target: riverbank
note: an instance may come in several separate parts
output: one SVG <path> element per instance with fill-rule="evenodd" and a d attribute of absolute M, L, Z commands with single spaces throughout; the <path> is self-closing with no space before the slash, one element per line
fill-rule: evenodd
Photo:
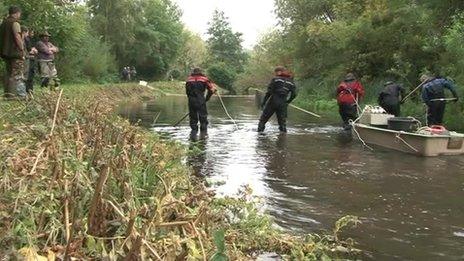
<path fill-rule="evenodd" d="M 1 173 L 0 228 L 3 232 L 0 241 L 0 258 L 7 258 L 21 255 L 30 257 L 47 256 L 51 259 L 73 257 L 83 259 L 120 259 L 124 257 L 128 260 L 147 258 L 162 260 L 188 259 L 237 260 L 251 259 L 260 252 L 274 252 L 292 259 L 320 259 L 324 257 L 354 258 L 358 251 L 353 248 L 352 240 L 342 240 L 338 237 L 341 228 L 358 222 L 356 218 L 348 217 L 337 222 L 333 232 L 323 235 L 309 235 L 303 238 L 285 234 L 276 228 L 269 217 L 260 213 L 247 191 L 243 190 L 242 197 L 235 199 L 228 198 L 218 199 L 206 188 L 202 179 L 194 178 L 182 162 L 187 152 L 185 148 L 173 142 L 162 141 L 159 137 L 127 122 L 114 113 L 114 107 L 122 101 L 145 99 L 155 96 L 152 90 L 134 85 L 95 86 L 64 86 L 62 92 L 37 91 L 34 101 L 1 101 L 0 134 Z"/>

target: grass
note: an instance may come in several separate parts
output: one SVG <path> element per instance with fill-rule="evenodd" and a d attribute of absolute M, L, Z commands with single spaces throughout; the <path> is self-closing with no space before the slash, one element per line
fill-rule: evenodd
<path fill-rule="evenodd" d="M 173 142 L 167 142 L 115 115 L 113 108 L 121 102 L 130 99 L 138 100 L 153 96 L 153 92 L 138 86 L 128 84 L 103 86 L 95 85 L 64 86 L 63 91 L 54 92 L 38 90 L 33 101 L 0 101 L 0 132 L 1 177 L 0 184 L 0 259 L 61 259 L 66 260 L 70 258 L 84 259 L 135 260 L 143 259 L 164 260 L 249 260 L 262 251 L 277 252 L 287 259 L 298 260 L 306 259 L 355 258 L 360 254 L 352 240 L 341 240 L 339 233 L 342 227 L 359 223 L 356 217 L 346 217 L 336 224 L 334 231 L 325 235 L 310 235 L 303 237 L 288 235 L 275 228 L 271 218 L 259 211 L 248 189 L 243 190 L 242 197 L 218 199 L 204 186 L 204 180 L 195 178 L 182 162 L 187 152 L 185 148 Z"/>

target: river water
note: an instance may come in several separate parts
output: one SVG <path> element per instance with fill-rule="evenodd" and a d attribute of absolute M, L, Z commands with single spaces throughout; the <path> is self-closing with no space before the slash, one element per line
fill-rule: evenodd
<path fill-rule="evenodd" d="M 249 185 L 253 190 L 254 194 L 263 198 L 268 212 L 283 229 L 300 234 L 330 230 L 338 219 L 346 215 L 354 215 L 361 218 L 362 224 L 356 228 L 348 230 L 343 236 L 351 236 L 366 253 L 365 259 L 382 260 L 464 260 L 464 156 L 424 158 L 378 148 L 373 151 L 365 149 L 337 126 L 338 119 L 326 118 L 319 120 L 295 110 L 289 109 L 289 131 L 286 135 L 279 134 L 274 118 L 269 124 L 264 135 L 256 133 L 257 121 L 260 112 L 254 98 L 224 98 L 227 108 L 237 122 L 238 128 L 227 117 L 216 97 L 208 105 L 210 116 L 209 138 L 203 141 L 194 143 L 189 141 L 189 129 L 187 120 L 178 128 L 170 127 L 187 112 L 186 98 L 181 97 L 164 97 L 155 101 L 123 106 L 120 113 L 166 137 L 195 148 L 198 152 L 187 161 L 197 175 L 205 176 L 213 185 L 219 195 L 234 195 L 243 185 Z"/>

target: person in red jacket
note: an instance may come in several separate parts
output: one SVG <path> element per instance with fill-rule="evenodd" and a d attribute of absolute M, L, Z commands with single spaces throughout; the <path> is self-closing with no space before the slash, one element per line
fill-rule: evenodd
<path fill-rule="evenodd" d="M 198 122 L 200 122 L 200 131 L 202 135 L 206 136 L 207 132 L 208 121 L 207 118 L 208 114 L 206 104 L 214 93 L 217 91 L 214 85 L 202 72 L 200 68 L 195 68 L 192 73 L 188 78 L 186 82 L 186 93 L 188 97 L 188 102 L 190 122 L 190 126 L 192 130 L 191 137 L 197 136 L 198 130 Z M 206 97 L 205 94 L 206 90 L 207 92 Z"/>
<path fill-rule="evenodd" d="M 339 107 L 339 112 L 344 124 L 344 129 L 350 129 L 351 127 L 349 123 L 350 120 L 354 120 L 358 117 L 357 108 L 359 100 L 364 96 L 364 89 L 361 83 L 358 81 L 353 73 L 348 73 L 345 77 L 344 81 L 340 83 L 337 89 L 337 100 Z"/>

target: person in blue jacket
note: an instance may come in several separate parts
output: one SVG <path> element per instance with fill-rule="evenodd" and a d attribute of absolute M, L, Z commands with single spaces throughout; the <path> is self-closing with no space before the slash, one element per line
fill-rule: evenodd
<path fill-rule="evenodd" d="M 454 100 L 456 103 L 459 99 L 455 86 L 452 82 L 442 77 L 432 77 L 428 75 L 422 75 L 420 81 L 425 82 L 423 85 L 421 94 L 423 102 L 427 105 L 428 111 L 427 115 L 428 125 L 442 125 L 446 106 L 446 102 L 445 89 L 447 89 L 454 95 Z"/>

